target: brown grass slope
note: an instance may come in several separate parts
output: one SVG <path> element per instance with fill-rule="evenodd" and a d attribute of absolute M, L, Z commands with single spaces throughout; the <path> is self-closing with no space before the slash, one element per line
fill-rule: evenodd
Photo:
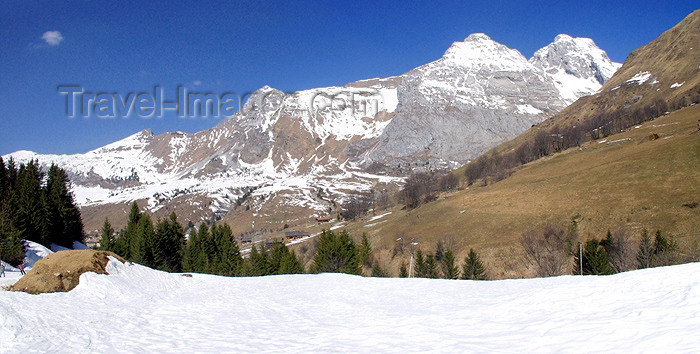
<path fill-rule="evenodd" d="M 486 187 L 472 186 L 411 211 L 396 209 L 379 224 L 374 221 L 351 223 L 347 228 L 355 236 L 367 231 L 376 248 L 381 249 L 379 257 L 383 265 L 395 274 L 401 262 L 407 262 L 408 253 L 394 255 L 398 238 L 411 239 L 421 243 L 418 247 L 432 252 L 438 239 L 453 239 L 460 261 L 472 246 L 482 254 L 493 278 L 518 277 L 529 274 L 519 243 L 523 231 L 548 222 L 567 223 L 573 216 L 580 215 L 579 231 L 584 240 L 591 237 L 603 238 L 607 230 L 624 228 L 639 235 L 641 228 L 658 229 L 678 239 L 686 254 L 697 254 L 700 237 L 700 207 L 692 208 L 693 203 L 700 203 L 700 133 L 697 126 L 700 115 L 700 105 L 685 108 L 604 140 L 586 143 L 579 149 L 573 148 L 523 166 L 509 178 Z M 657 134 L 659 139 L 649 140 L 650 134 Z"/>
<path fill-rule="evenodd" d="M 78 286 L 80 275 L 86 272 L 94 272 L 100 274 L 108 274 L 105 269 L 109 259 L 107 257 L 112 256 L 124 262 L 122 258 L 113 253 L 104 251 L 82 250 L 72 250 L 70 251 L 62 251 L 52 254 L 37 262 L 31 270 L 11 287 L 10 290 L 15 291 L 21 291 L 33 294 L 56 292 L 67 292 Z"/>

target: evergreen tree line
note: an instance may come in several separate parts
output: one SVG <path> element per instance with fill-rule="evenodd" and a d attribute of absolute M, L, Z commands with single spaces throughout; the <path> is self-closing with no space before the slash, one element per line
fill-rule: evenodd
<path fill-rule="evenodd" d="M 108 219 L 105 219 L 101 232 L 100 249 L 113 252 L 130 261 L 142 264 L 155 269 L 173 272 L 182 272 L 183 258 L 183 251 L 185 244 L 185 237 L 184 230 L 177 220 L 177 216 L 173 211 L 168 218 L 158 220 L 155 225 L 149 215 L 141 213 L 136 202 L 131 205 L 127 226 L 116 234 Z"/>
<path fill-rule="evenodd" d="M 74 241 L 82 242 L 84 236 L 83 225 L 80 212 L 73 199 L 72 194 L 69 190 L 69 179 L 65 171 L 52 163 L 46 174 L 40 167 L 38 161 L 33 160 L 18 167 L 11 158 L 6 163 L 0 156 L 0 258 L 11 264 L 17 265 L 23 261 L 24 253 L 22 240 L 34 241 L 49 247 L 52 243 L 72 249 Z"/>
<path fill-rule="evenodd" d="M 131 209 L 127 226 L 116 234 L 107 218 L 103 225 L 100 249 L 114 252 L 126 259 L 157 269 L 174 272 L 192 272 L 232 276 L 261 276 L 277 274 L 300 274 L 305 272 L 304 266 L 295 253 L 282 242 L 278 241 L 268 245 L 263 244 L 251 246 L 247 259 L 243 257 L 229 225 L 225 224 L 215 224 L 210 227 L 202 223 L 197 230 L 191 230 L 188 242 L 174 212 L 166 219 L 158 221 L 154 226 L 149 216 L 140 212 L 138 205 L 134 202 Z M 357 246 L 346 231 L 336 233 L 326 230 L 321 233 L 309 273 L 338 272 L 352 274 L 361 274 L 363 266 L 372 267 L 372 276 L 385 276 L 384 271 L 373 261 L 371 246 L 367 237 L 363 235 L 361 245 Z"/>
<path fill-rule="evenodd" d="M 603 239 L 591 238 L 582 243 L 578 243 L 577 223 L 575 217 L 568 228 L 554 224 L 550 224 L 525 232 L 521 240 L 526 260 L 534 269 L 537 276 L 553 276 L 565 274 L 605 275 L 639 269 L 677 264 L 679 260 L 679 247 L 677 241 L 671 237 L 664 236 L 658 229 L 652 239 L 647 230 L 643 229 L 639 243 L 634 242 L 631 235 L 623 229 L 614 232 L 608 231 Z"/>
<path fill-rule="evenodd" d="M 274 274 L 286 274 L 303 273 L 303 267 L 296 255 L 281 242 L 273 243 L 268 249 L 264 245 L 252 247 L 248 258 L 243 258 L 230 226 L 226 224 L 214 224 L 210 227 L 202 223 L 197 230 L 192 230 L 188 241 L 186 241 L 185 233 L 174 212 L 168 218 L 160 220 L 154 225 L 149 215 L 140 212 L 138 205 L 135 201 L 131 207 L 127 226 L 116 234 L 108 219 L 105 220 L 101 233 L 100 249 L 114 252 L 126 259 L 152 268 L 172 272 L 193 272 L 231 276 L 260 276 Z"/>
<path fill-rule="evenodd" d="M 502 180 L 512 174 L 517 167 L 546 156 L 574 147 L 580 147 L 585 141 L 600 139 L 648 121 L 653 120 L 671 110 L 676 110 L 688 105 L 700 102 L 700 93 L 696 93 L 688 97 L 684 96 L 669 104 L 665 100 L 659 99 L 644 107 L 632 110 L 621 109 L 610 112 L 604 112 L 585 118 L 581 124 L 562 128 L 556 126 L 548 130 L 540 129 L 528 140 L 509 153 L 500 153 L 496 151 L 481 156 L 466 166 L 465 175 L 469 186 L 479 179 L 486 183 L 490 180 L 494 182 Z"/>
<path fill-rule="evenodd" d="M 487 280 L 486 270 L 483 263 L 475 250 L 471 248 L 460 268 L 452 250 L 444 247 L 442 242 L 438 241 L 435 252 L 425 254 L 419 249 L 415 251 L 413 255 L 414 265 L 414 277 L 425 278 L 459 279 L 470 280 Z M 399 277 L 406 277 L 410 276 L 409 271 L 405 263 L 402 263 L 399 270 Z"/>
<path fill-rule="evenodd" d="M 231 229 L 227 224 L 201 225 L 190 233 L 189 241 L 185 241 L 184 231 L 173 212 L 169 218 L 160 220 L 154 225 L 149 216 L 141 213 L 137 204 L 133 202 L 127 226 L 116 235 L 108 220 L 103 223 L 101 249 L 115 252 L 126 259 L 157 269 L 174 272 L 193 272 L 233 276 L 261 276 L 277 274 L 299 274 L 305 272 L 304 266 L 295 253 L 282 242 L 275 242 L 269 245 L 260 244 L 251 248 L 247 258 L 243 257 Z M 524 234 L 523 243 L 527 260 L 535 267 L 538 276 L 550 276 L 570 273 L 573 258 L 573 274 L 592 274 L 601 275 L 637 269 L 675 264 L 677 260 L 678 244 L 673 238 L 665 237 L 659 230 L 652 239 L 644 229 L 639 247 L 635 247 L 626 233 L 607 233 L 606 237 L 600 240 L 593 238 L 586 241 L 579 254 L 576 218 L 573 218 L 570 227 L 566 228 L 550 225 Z M 357 244 L 347 231 L 324 230 L 319 237 L 308 273 L 336 272 L 377 277 L 388 276 L 373 256 L 372 247 L 365 233 Z M 452 250 L 439 241 L 434 253 L 425 253 L 419 249 L 413 253 L 413 277 L 482 280 L 487 279 L 485 266 L 475 250 L 471 249 L 460 265 Z M 409 271 L 406 264 L 402 263 L 399 270 L 399 277 L 409 277 Z"/>
<path fill-rule="evenodd" d="M 247 258 L 243 258 L 229 226 L 225 224 L 215 224 L 209 229 L 205 224 L 201 224 L 198 231 L 191 233 L 190 239 L 185 247 L 184 271 L 233 276 L 261 276 L 277 274 L 294 274 L 303 273 L 304 269 L 296 254 L 288 248 L 281 242 L 274 242 L 268 248 L 263 244 L 257 246 L 253 245 Z"/>
<path fill-rule="evenodd" d="M 677 263 L 679 247 L 675 239 L 664 236 L 658 229 L 653 239 L 649 235 L 647 230 L 643 229 L 639 246 L 636 252 L 632 252 L 629 242 L 622 237 L 615 237 L 609 230 L 604 239 L 600 240 L 594 238 L 586 241 L 580 253 L 574 255 L 575 266 L 574 274 L 581 274 L 581 268 L 584 275 L 607 275 L 630 270 L 672 265 Z"/>

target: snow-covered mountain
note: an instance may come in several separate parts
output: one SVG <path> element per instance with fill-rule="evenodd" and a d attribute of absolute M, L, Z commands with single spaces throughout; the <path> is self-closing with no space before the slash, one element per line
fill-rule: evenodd
<path fill-rule="evenodd" d="M 454 43 L 440 59 L 396 77 L 358 81 L 345 86 L 313 89 L 287 94 L 266 86 L 255 92 L 240 111 L 208 130 L 196 134 L 172 133 L 156 135 L 147 130 L 84 154 L 68 155 L 42 155 L 22 150 L 9 155 L 19 162 L 37 158 L 42 164 L 57 163 L 68 171 L 74 184 L 77 201 L 84 209 L 107 205 L 124 205 L 134 200 L 145 200 L 151 212 L 167 206 L 181 211 L 187 209 L 185 217 L 195 220 L 221 217 L 242 205 L 255 218 L 279 216 L 276 220 L 282 223 L 327 213 L 335 208 L 348 192 L 375 188 L 379 185 L 398 183 L 411 166 L 455 167 L 558 112 L 579 97 L 595 93 L 618 67 L 589 39 L 558 35 L 554 42 L 539 50 L 529 61 L 519 52 L 494 41 L 484 34 L 472 34 L 463 41 Z"/>
<path fill-rule="evenodd" d="M 568 105 L 583 96 L 588 95 L 599 90 L 606 81 L 610 79 L 622 64 L 611 62 L 606 53 L 597 47 L 591 38 L 573 38 L 565 34 L 556 35 L 554 42 L 538 50 L 529 61 L 533 65 L 545 71 L 546 75 L 551 78 L 561 97 Z"/>
<path fill-rule="evenodd" d="M 451 46 L 440 59 L 415 69 L 404 75 L 398 90 L 399 104 L 394 118 L 367 156 L 368 160 L 392 166 L 426 160 L 434 164 L 455 167 L 522 132 L 558 112 L 582 96 L 594 93 L 621 65 L 611 62 L 607 55 L 589 39 L 558 35 L 554 42 L 536 52 L 529 62 L 520 52 L 493 41 L 486 34 L 476 33 Z"/>

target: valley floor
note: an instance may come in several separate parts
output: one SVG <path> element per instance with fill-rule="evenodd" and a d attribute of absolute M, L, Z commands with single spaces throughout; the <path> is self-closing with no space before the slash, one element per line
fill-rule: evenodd
<path fill-rule="evenodd" d="M 636 271 L 609 276 L 566 276 L 551 278 L 473 282 L 449 280 L 370 278 L 337 274 L 275 276 L 255 278 L 231 278 L 195 274 L 191 277 L 160 272 L 138 265 L 125 264 L 112 260 L 108 266 L 109 275 L 83 274 L 78 287 L 67 293 L 34 295 L 0 290 L 0 352 L 214 352 L 227 351 L 264 352 L 420 352 L 692 352 L 700 348 L 700 263 Z"/>

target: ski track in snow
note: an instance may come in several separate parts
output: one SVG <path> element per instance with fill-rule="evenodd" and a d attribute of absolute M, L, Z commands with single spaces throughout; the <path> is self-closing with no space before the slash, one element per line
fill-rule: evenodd
<path fill-rule="evenodd" d="M 273 276 L 254 278 L 232 278 L 195 274 L 192 278 L 155 271 L 139 265 L 122 264 L 113 259 L 108 266 L 109 275 L 83 274 L 77 288 L 67 293 L 34 295 L 0 291 L 0 352 L 218 352 L 222 351 L 269 352 L 493 352 L 696 352 L 700 345 L 700 263 L 630 272 L 611 276 L 566 276 L 551 278 L 478 282 L 422 279 L 370 278 L 337 274 Z"/>

